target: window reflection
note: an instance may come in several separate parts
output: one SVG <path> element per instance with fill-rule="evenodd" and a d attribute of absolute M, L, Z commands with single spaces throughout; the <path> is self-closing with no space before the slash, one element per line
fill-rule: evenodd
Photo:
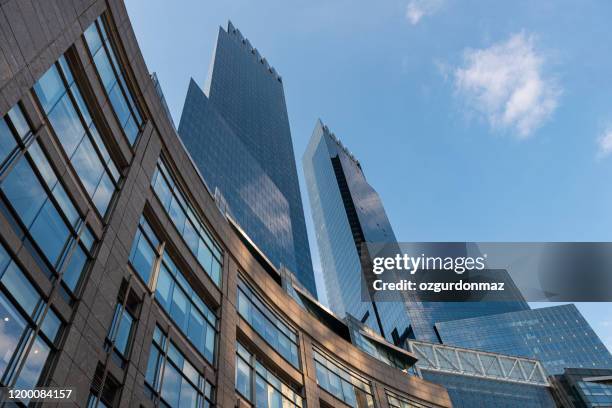
<path fill-rule="evenodd" d="M 143 126 L 143 121 L 134 100 L 131 92 L 125 82 L 124 74 L 118 64 L 113 47 L 107 35 L 102 17 L 99 17 L 84 33 L 86 43 L 93 58 L 93 61 L 120 124 L 130 144 L 134 145 L 139 133 L 139 129 Z"/>
<path fill-rule="evenodd" d="M 207 408 L 213 405 L 213 385 L 202 376 L 158 327 L 156 327 L 153 338 L 145 379 L 145 385 L 150 397 L 155 401 L 160 400 L 161 405 L 176 408 L 190 407 Z"/>
<path fill-rule="evenodd" d="M 206 305 L 204 301 L 191 286 L 166 252 L 163 257 L 163 261 L 159 272 L 155 295 L 158 302 L 171 317 L 174 322 L 196 348 L 210 363 L 214 362 L 215 341 L 217 318 L 211 309 Z"/>
<path fill-rule="evenodd" d="M 2 347 L 0 355 L 0 386 L 6 386 L 14 383 L 14 387 L 27 389 L 37 386 L 60 330 L 61 322 L 53 310 L 49 309 L 45 312 L 47 306 L 37 290 L 26 277 L 23 272 L 11 258 L 4 248 L 0 245 L 0 343 Z M 40 331 L 36 335 L 36 327 L 40 327 Z M 28 348 L 29 343 L 33 345 Z"/>
<path fill-rule="evenodd" d="M 35 92 L 60 143 L 71 163 L 87 194 L 92 200 L 95 207 L 101 216 L 105 216 L 120 179 L 120 174 L 105 145 L 100 138 L 97 128 L 93 123 L 88 109 L 73 78 L 69 67 L 63 55 L 39 80 L 34 87 Z"/>
<path fill-rule="evenodd" d="M 12 142 L 4 141 L 1 146 L 11 150 L 0 152 L 0 161 L 5 161 L 4 169 L 0 168 L 4 177 L 0 183 L 0 205 L 8 210 L 4 213 L 14 218 L 15 231 L 24 240 L 32 241 L 34 245 L 33 249 L 42 255 L 35 257 L 44 272 L 58 276 L 64 271 L 62 278 L 64 287 L 70 293 L 74 293 L 93 247 L 93 237 L 64 188 L 31 131 L 20 107 L 16 104 L 5 117 L 0 119 L 0 131 L 3 137 Z M 80 241 L 79 236 L 87 236 L 90 242 L 86 244 Z"/>
<path fill-rule="evenodd" d="M 160 255 L 160 241 L 152 230 L 144 216 L 141 216 L 138 229 L 132 245 L 132 248 L 129 259 L 131 265 L 146 284 L 149 284 L 153 268 L 157 259 Z"/>
<path fill-rule="evenodd" d="M 286 324 L 271 311 L 255 294 L 243 281 L 239 281 L 238 290 L 238 312 L 253 328 L 260 335 L 282 356 L 295 367 L 299 369 L 299 358 L 296 332 Z"/>
<path fill-rule="evenodd" d="M 199 294 L 195 291 L 182 272 L 176 265 L 167 252 L 162 252 L 163 245 L 145 217 L 142 216 L 133 242 L 129 260 L 132 267 L 147 285 L 155 288 L 155 298 L 177 327 L 204 357 L 212 364 L 214 359 L 217 317 Z M 156 282 L 150 282 L 159 259 L 159 269 Z"/>
<path fill-rule="evenodd" d="M 235 382 L 238 393 L 248 401 L 253 402 L 257 408 L 280 408 L 303 407 L 303 400 L 299 393 L 283 382 L 274 374 L 267 369 L 243 346 L 239 343 L 236 343 L 237 350 L 236 361 L 236 377 Z"/>
<path fill-rule="evenodd" d="M 317 382 L 320 387 L 335 397 L 352 407 L 359 408 L 373 408 L 374 406 L 371 387 L 368 381 L 362 378 L 355 373 L 340 365 L 317 351 L 314 351 L 314 354 Z"/>
<path fill-rule="evenodd" d="M 218 287 L 221 283 L 221 276 L 222 254 L 221 250 L 204 224 L 199 218 L 186 199 L 160 157 L 157 168 L 152 180 L 152 185 L 155 193 L 167 212 L 174 225 L 202 267 Z"/>

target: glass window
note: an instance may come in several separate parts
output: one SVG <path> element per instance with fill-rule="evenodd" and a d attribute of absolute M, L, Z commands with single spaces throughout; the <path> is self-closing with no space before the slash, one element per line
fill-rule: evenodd
<path fill-rule="evenodd" d="M 26 144 L 11 129 L 17 128 L 11 118 L 21 123 L 18 128 L 28 125 L 18 104 L 11 109 L 11 113 L 0 120 L 0 129 L 4 128 L 10 131 L 8 135 L 23 154 L 10 156 L 12 161 L 16 161 L 11 170 L 0 183 L 0 189 L 4 203 L 15 211 L 17 224 L 21 222 L 22 228 L 16 228 L 16 232 L 24 238 L 33 241 L 35 250 L 39 251 L 41 256 L 34 256 L 44 262 L 40 265 L 44 271 L 58 275 L 64 270 L 63 282 L 69 293 L 73 293 L 86 266 L 89 252 L 93 249 L 93 237 L 89 234 L 90 242 L 85 248 L 79 241 L 78 235 L 81 228 L 87 229 L 83 220 L 36 140 Z M 31 134 L 29 129 L 20 131 Z"/>
<path fill-rule="evenodd" d="M 20 338 L 26 327 L 26 321 L 5 296 L 0 292 L 0 335 L 2 339 L 2 352 L 0 355 L 0 377 L 4 373 L 10 362 L 11 358 L 14 354 L 19 344 Z"/>
<path fill-rule="evenodd" d="M 255 331 L 263 337 L 266 342 L 295 367 L 299 369 L 299 357 L 297 343 L 297 333 L 285 323 L 262 302 L 248 286 L 240 279 L 238 287 L 238 312 L 251 326 Z"/>
<path fill-rule="evenodd" d="M 69 96 L 66 93 L 59 103 L 52 108 L 52 110 L 47 112 L 49 121 L 58 137 L 67 156 L 71 158 L 85 134 L 85 130 L 75 109 Z M 50 70 L 56 70 L 56 66 L 52 66 Z"/>
<path fill-rule="evenodd" d="M 220 248 L 204 224 L 198 219 L 184 195 L 168 171 L 161 158 L 158 162 L 157 169 L 151 184 L 155 193 L 168 214 L 177 230 L 204 270 L 218 287 L 221 283 L 221 275 L 222 253 Z"/>
<path fill-rule="evenodd" d="M 163 263 L 158 277 L 156 288 L 156 298 L 157 300 L 165 310 L 170 310 L 170 304 L 173 286 L 173 279 L 166 267 Z"/>
<path fill-rule="evenodd" d="M 371 387 L 368 381 L 355 373 L 333 361 L 316 350 L 314 355 L 316 370 L 316 375 L 318 386 L 350 406 L 358 408 L 373 408 L 374 406 Z"/>
<path fill-rule="evenodd" d="M 41 78 L 35 85 L 34 89 L 52 128 L 71 163 L 88 196 L 92 199 L 94 206 L 101 216 L 105 216 L 117 187 L 119 180 L 119 174 L 117 168 L 91 119 L 91 115 L 74 80 L 66 59 L 62 56 Z"/>
<path fill-rule="evenodd" d="M 45 112 L 49 112 L 66 92 L 65 87 L 58 70 L 54 69 L 49 69 L 38 81 L 34 88 Z"/>
<path fill-rule="evenodd" d="M 108 174 L 104 173 L 100 181 L 92 198 L 94 205 L 98 208 L 100 212 L 105 213 L 107 210 L 113 195 L 115 188 L 115 186 Z"/>
<path fill-rule="evenodd" d="M 37 243 L 45 255 L 53 264 L 57 263 L 64 250 L 66 243 L 70 237 L 70 232 L 65 222 L 62 218 L 52 202 L 47 200 L 40 211 L 37 217 L 30 228 L 30 233 L 32 237 Z"/>
<path fill-rule="evenodd" d="M 251 392 L 250 388 L 251 382 L 251 370 L 247 362 L 238 356 L 236 364 L 236 387 L 237 391 L 249 400 L 251 400 Z"/>
<path fill-rule="evenodd" d="M 50 348 L 44 340 L 37 336 L 31 349 L 27 356 L 24 364 L 20 372 L 14 387 L 17 389 L 30 389 L 36 386 L 50 353 Z"/>
<path fill-rule="evenodd" d="M 86 43 L 93 58 L 93 62 L 99 74 L 102 83 L 105 89 L 120 124 L 130 144 L 134 145 L 138 136 L 140 127 L 142 129 L 143 121 L 136 105 L 132 94 L 125 81 L 124 75 L 118 64 L 113 47 L 105 31 L 103 19 L 100 16 L 84 33 Z"/>
<path fill-rule="evenodd" d="M 10 261 L 2 263 L 0 271 L 0 338 L 2 342 L 2 348 L 0 354 L 0 384 L 4 385 L 15 381 L 15 387 L 28 389 L 37 386 L 41 375 L 51 354 L 54 342 L 58 336 L 62 323 L 53 310 L 49 309 L 44 313 L 48 307 L 38 291 L 26 277 L 20 267 L 13 261 L 4 248 L 0 246 L 0 259 L 6 259 Z M 35 334 L 37 326 L 41 328 L 38 335 Z"/>
<path fill-rule="evenodd" d="M 146 284 L 148 284 L 152 274 L 152 270 L 156 261 L 159 256 L 159 241 L 151 229 L 146 219 L 142 216 L 140 220 L 139 226 L 134 239 L 129 260 L 131 265 Z M 157 242 L 157 246 L 153 244 Z"/>
<path fill-rule="evenodd" d="M 179 407 L 180 398 L 181 390 L 181 378 L 177 370 L 173 367 L 172 363 L 166 366 L 164 371 L 162 385 L 161 394 L 168 405 L 175 407 Z"/>
<path fill-rule="evenodd" d="M 76 171 L 80 175 L 84 188 L 92 198 L 94 194 L 104 171 L 104 167 L 97 156 L 92 144 L 88 139 L 82 139 L 81 143 L 71 159 L 71 161 Z"/>
<path fill-rule="evenodd" d="M 214 313 L 206 304 L 185 278 L 182 271 L 177 267 L 168 254 L 164 253 L 157 282 L 155 297 L 159 303 L 172 319 L 175 324 L 197 349 L 210 363 L 214 363 L 214 358 L 217 318 Z"/>
<path fill-rule="evenodd" d="M 113 323 L 109 336 L 111 341 L 115 341 L 115 348 L 121 355 L 126 356 L 127 354 L 129 341 L 134 321 L 134 318 L 126 311 L 124 312 L 122 305 L 117 305 L 115 316 L 115 320 Z"/>
<path fill-rule="evenodd" d="M 67 287 L 71 292 L 75 291 L 80 278 L 82 272 L 88 259 L 84 249 L 80 246 L 77 246 L 74 251 L 68 265 L 65 270 L 62 278 Z"/>
<path fill-rule="evenodd" d="M 11 121 L 19 137 L 23 140 L 30 132 L 30 127 L 23 113 L 18 105 L 14 105 L 9 111 L 7 115 Z"/>
<path fill-rule="evenodd" d="M 159 375 L 161 372 L 160 363 L 161 365 L 161 356 L 158 348 L 152 347 L 147 367 L 146 376 L 146 380 L 153 388 L 157 388 L 159 381 Z"/>
<path fill-rule="evenodd" d="M 40 295 L 16 264 L 13 261 L 3 272 L 2 277 L 0 280 L 9 293 L 15 298 L 18 299 L 20 305 L 29 316 L 33 316 L 35 311 L 39 305 L 40 300 Z"/>
<path fill-rule="evenodd" d="M 257 361 L 254 356 L 239 343 L 237 343 L 236 368 L 236 377 L 235 382 L 237 392 L 244 398 L 253 403 L 259 408 L 273 408 L 280 407 L 284 408 L 297 407 L 302 407 L 303 403 L 301 395 L 291 387 Z M 254 382 L 254 390 L 251 389 Z"/>
<path fill-rule="evenodd" d="M 160 329 L 156 326 L 146 372 L 145 381 L 149 394 L 154 401 L 160 400 L 162 406 L 168 406 L 174 408 L 192 407 L 203 408 L 210 407 L 213 402 L 213 385 L 203 377 L 174 345 Z"/>
<path fill-rule="evenodd" d="M 176 287 L 173 292 L 171 312 L 171 315 L 175 323 L 180 327 L 187 327 L 187 308 L 188 310 L 187 299 L 185 294 L 180 288 Z"/>
<path fill-rule="evenodd" d="M 22 159 L 15 166 L 9 175 L 3 180 L 1 185 L 2 191 L 8 200 L 14 207 L 24 225 L 30 226 L 32 222 L 42 206 L 47 197 L 47 195 L 28 162 Z"/>
<path fill-rule="evenodd" d="M 130 290 L 127 283 L 123 282 L 118 295 L 118 300 L 112 322 L 107 335 L 105 343 L 106 350 L 113 350 L 113 356 L 120 366 L 124 367 L 126 361 L 129 355 L 133 333 L 136 326 L 136 318 L 139 308 L 140 300 L 134 292 Z"/>

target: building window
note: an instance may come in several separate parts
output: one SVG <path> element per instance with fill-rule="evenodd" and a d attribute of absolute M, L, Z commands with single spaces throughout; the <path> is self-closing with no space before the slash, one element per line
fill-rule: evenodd
<path fill-rule="evenodd" d="M 319 387 L 350 406 L 360 408 L 373 408 L 374 405 L 371 386 L 368 381 L 360 376 L 328 358 L 319 352 L 315 350 L 314 355 L 316 370 L 316 376 Z"/>
<path fill-rule="evenodd" d="M 146 285 L 149 285 L 153 272 L 154 267 L 162 252 L 161 242 L 151 228 L 145 217 L 141 216 L 137 232 L 133 242 L 131 252 L 129 257 L 129 261 L 132 267 L 142 279 Z"/>
<path fill-rule="evenodd" d="M 236 370 L 236 377 L 235 382 L 237 392 L 244 398 L 258 408 L 295 407 L 303 407 L 303 400 L 299 393 L 282 381 L 275 375 L 267 369 L 245 348 L 239 343 L 237 343 Z"/>
<path fill-rule="evenodd" d="M 119 366 L 124 367 L 129 355 L 133 334 L 136 324 L 137 316 L 140 304 L 140 300 L 132 290 L 129 290 L 127 282 L 123 282 L 120 291 L 112 322 L 106 340 L 105 346 L 107 350 L 112 350 L 114 359 L 118 362 Z"/>
<path fill-rule="evenodd" d="M 384 347 L 377 342 L 371 340 L 361 333 L 361 329 L 353 327 L 350 328 L 351 333 L 351 337 L 354 341 L 354 345 L 379 360 L 388 365 L 399 369 L 400 370 L 409 370 L 412 366 L 412 361 L 400 358 L 397 354 L 392 353 L 388 348 Z"/>
<path fill-rule="evenodd" d="M 0 357 L 0 386 L 24 389 L 30 389 L 40 384 L 42 375 L 54 350 L 60 331 L 62 323 L 58 316 L 47 304 L 20 268 L 12 259 L 6 250 L 0 244 L 0 331 L 2 342 Z"/>
<path fill-rule="evenodd" d="M 132 93 L 128 87 L 111 42 L 108 35 L 101 15 L 84 33 L 85 39 L 89 50 L 103 86 L 107 94 L 120 125 L 123 129 L 129 143 L 133 146 L 143 125 L 143 120 L 140 114 Z"/>
<path fill-rule="evenodd" d="M 388 403 L 390 408 L 428 408 L 430 405 L 425 405 L 415 401 L 409 399 L 405 397 L 387 390 L 386 389 L 386 394 Z"/>
<path fill-rule="evenodd" d="M 284 358 L 288 361 L 295 367 L 299 369 L 298 339 L 295 331 L 285 323 L 263 303 L 247 285 L 241 280 L 239 280 L 237 301 L 238 305 L 238 312 L 261 337 Z"/>
<path fill-rule="evenodd" d="M 117 407 L 121 388 L 120 382 L 114 379 L 103 366 L 99 364 L 94 375 L 87 404 L 87 408 L 108 408 Z"/>
<path fill-rule="evenodd" d="M 121 175 L 110 155 L 93 121 L 86 104 L 82 97 L 65 57 L 63 55 L 38 81 L 34 86 L 35 92 L 48 120 L 73 168 L 76 176 L 80 181 L 87 195 L 100 215 L 104 217 L 117 190 Z"/>
<path fill-rule="evenodd" d="M 160 401 L 162 406 L 177 407 L 189 407 L 208 408 L 213 406 L 213 385 L 202 376 L 167 337 L 157 326 L 154 333 L 145 379 L 146 390 L 150 398 L 156 402 Z"/>
<path fill-rule="evenodd" d="M 164 250 L 165 245 L 154 232 L 145 217 L 142 216 L 133 242 L 129 260 L 131 266 L 148 286 L 155 288 L 155 298 L 160 305 L 175 324 L 201 354 L 212 364 L 214 363 L 215 344 L 216 340 L 217 318 L 200 295 L 196 292 L 168 254 Z M 159 259 L 160 265 L 155 284 L 151 282 L 154 278 L 154 272 Z"/>
<path fill-rule="evenodd" d="M 218 287 L 221 283 L 221 276 L 222 254 L 220 247 L 215 241 L 208 229 L 199 218 L 164 164 L 161 157 L 158 161 L 157 168 L 152 180 L 152 187 L 160 202 L 167 212 L 174 225 L 201 266 Z"/>
<path fill-rule="evenodd" d="M 0 185 L 0 209 L 13 225 L 15 231 L 32 249 L 32 254 L 44 273 L 50 278 L 61 278 L 63 289 L 72 295 L 76 289 L 92 252 L 95 240 L 92 233 L 85 223 L 37 141 L 20 107 L 16 104 L 4 118 L 0 119 Z"/>
<path fill-rule="evenodd" d="M 171 318 L 176 325 L 204 357 L 213 365 L 214 359 L 217 318 L 213 312 L 191 286 L 182 273 L 176 266 L 169 256 L 165 252 L 157 280 L 155 298 Z"/>

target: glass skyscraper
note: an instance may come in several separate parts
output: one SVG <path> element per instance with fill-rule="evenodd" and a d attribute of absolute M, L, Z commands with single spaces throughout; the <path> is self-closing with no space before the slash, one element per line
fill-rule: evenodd
<path fill-rule="evenodd" d="M 376 303 L 372 301 L 362 302 L 360 247 L 362 242 L 396 242 L 395 236 L 378 195 L 374 189 L 367 183 L 359 163 L 319 119 L 303 158 L 303 165 L 312 211 L 315 229 L 327 293 L 331 309 L 339 316 L 352 315 L 390 340 L 394 340 L 408 329 L 409 325 L 404 303 Z"/>
<path fill-rule="evenodd" d="M 416 299 L 407 298 L 402 302 L 362 302 L 360 247 L 362 242 L 381 243 L 395 243 L 396 238 L 379 195 L 367 181 L 359 162 L 322 122 L 318 121 L 303 158 L 303 165 L 327 293 L 331 309 L 341 317 L 348 313 L 363 321 L 391 341 L 400 344 L 408 338 L 435 342 L 439 341 L 434 327 L 436 322 L 528 309 L 528 305 L 517 291 L 516 301 L 500 302 L 421 302 Z M 453 251 L 466 251 L 461 245 L 449 249 Z"/>
<path fill-rule="evenodd" d="M 179 134 L 212 191 L 219 190 L 229 208 L 230 214 L 271 262 L 278 267 L 282 265 L 293 271 L 302 285 L 316 296 L 316 289 L 299 187 L 282 79 L 259 53 L 230 22 L 227 29 L 220 28 L 209 74 L 203 91 L 192 79 L 187 95 L 179 126 Z"/>
<path fill-rule="evenodd" d="M 573 304 L 543 308 L 437 323 L 436 327 L 443 343 L 458 346 L 539 359 L 550 375 L 563 373 L 564 368 L 612 368 L 612 356 L 584 318 Z"/>

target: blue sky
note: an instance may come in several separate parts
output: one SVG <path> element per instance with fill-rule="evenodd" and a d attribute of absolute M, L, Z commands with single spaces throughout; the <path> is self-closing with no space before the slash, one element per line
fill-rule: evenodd
<path fill-rule="evenodd" d="M 429 0 L 362 1 L 358 0 L 261 1 L 237 0 L 218 2 L 191 0 L 172 8 L 167 1 L 126 0 L 128 11 L 148 68 L 157 73 L 176 124 L 179 120 L 190 76 L 202 85 L 207 73 L 219 25 L 225 26 L 229 18 L 283 77 L 295 150 L 301 179 L 301 156 L 319 116 L 360 160 L 369 181 L 379 191 L 399 241 L 612 241 L 612 89 L 611 16 L 612 1 L 526 1 L 504 2 Z M 578 306 L 606 344 L 612 350 L 612 304 L 582 304 Z M 302 188 L 314 261 L 319 263 L 303 184 Z"/>

